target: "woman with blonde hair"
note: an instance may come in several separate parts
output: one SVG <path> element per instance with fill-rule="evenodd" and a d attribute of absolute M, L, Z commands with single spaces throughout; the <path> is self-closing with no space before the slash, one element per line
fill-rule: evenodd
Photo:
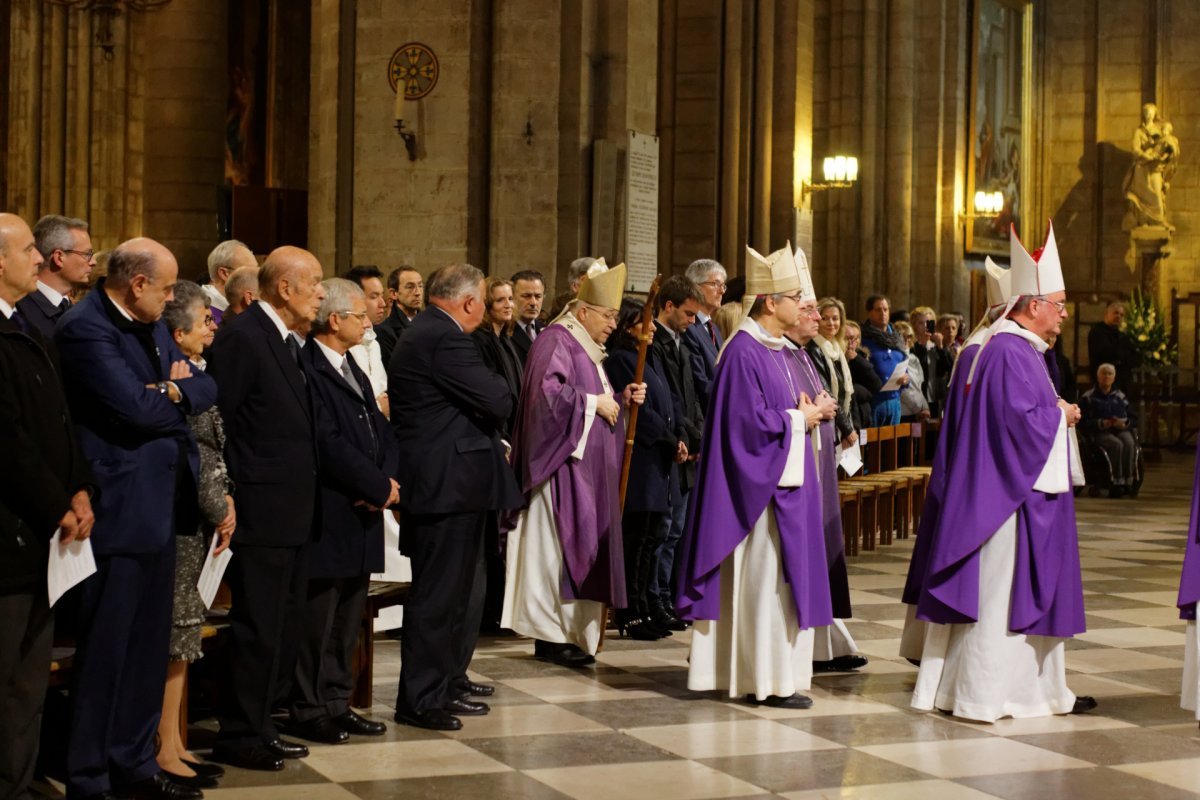
<path fill-rule="evenodd" d="M 857 441 L 857 433 L 851 414 L 853 395 L 853 381 L 846 355 L 846 339 L 844 330 L 845 312 L 843 303 L 834 296 L 820 299 L 817 306 L 820 317 L 818 332 L 813 341 L 818 347 L 827 371 L 832 394 L 838 405 L 838 410 L 835 422 L 841 442 L 847 446 Z"/>

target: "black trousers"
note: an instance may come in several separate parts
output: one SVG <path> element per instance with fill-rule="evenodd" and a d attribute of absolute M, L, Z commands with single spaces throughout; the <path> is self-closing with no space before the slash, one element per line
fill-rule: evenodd
<path fill-rule="evenodd" d="M 278 732 L 271 718 L 271 710 L 289 691 L 302 637 L 308 573 L 308 547 L 236 546 L 226 576 L 232 599 L 227 667 L 224 671 L 217 746 L 233 748 L 251 747 L 278 738 Z"/>
<path fill-rule="evenodd" d="M 402 551 L 411 558 L 412 588 L 405 610 L 401 655 L 402 659 L 397 709 L 420 712 L 443 707 L 451 698 L 451 682 L 465 676 L 477 642 L 486 587 L 482 540 L 487 511 L 460 514 L 426 515 L 403 513 L 401 523 Z"/>
<path fill-rule="evenodd" d="M 48 681 L 53 633 L 52 614 L 47 604 L 45 581 L 35 591 L 0 594 L 0 744 L 0 798 L 24 798 L 33 777 L 37 756 L 43 704 Z"/>
<path fill-rule="evenodd" d="M 162 551 L 152 554 L 95 556 L 98 571 L 80 586 L 79 627 L 71 690 L 72 721 L 68 739 L 66 785 L 68 798 L 85 797 L 148 778 L 160 771 L 155 758 L 155 739 L 161 713 L 166 674 L 172 614 L 175 571 L 175 542 L 173 537 Z"/>
<path fill-rule="evenodd" d="M 624 613 L 632 618 L 649 614 L 651 604 L 650 587 L 653 579 L 657 574 L 660 552 L 667 534 L 662 525 L 663 512 L 626 511 L 622 517 L 622 528 L 628 605 Z"/>
<path fill-rule="evenodd" d="M 354 674 L 351 663 L 357 642 L 369 587 L 369 575 L 346 578 L 309 578 L 303 635 L 296 664 L 290 714 L 294 721 L 303 723 L 327 717 L 336 717 L 350 710 L 349 702 L 353 690 Z"/>

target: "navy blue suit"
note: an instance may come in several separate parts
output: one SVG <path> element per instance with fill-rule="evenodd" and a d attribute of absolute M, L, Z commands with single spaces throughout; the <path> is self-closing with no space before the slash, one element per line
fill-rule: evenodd
<path fill-rule="evenodd" d="M 711 317 L 707 323 L 703 323 L 698 320 L 688 327 L 683 334 L 683 340 L 692 356 L 692 364 L 696 393 L 703 409 L 707 410 L 709 399 L 710 388 L 715 370 L 717 358 L 724 339 Z"/>
<path fill-rule="evenodd" d="M 378 409 L 368 380 L 348 353 L 345 358 L 358 389 L 333 367 L 320 345 L 310 336 L 300 360 L 308 379 L 320 428 L 321 534 L 311 549 L 303 637 L 297 661 L 291 709 L 292 718 L 301 723 L 346 714 L 353 689 L 352 657 L 367 596 L 370 573 L 384 571 L 383 514 L 355 504 L 362 500 L 378 508 L 387 501 L 398 464 L 399 449 L 392 426 Z"/>
<path fill-rule="evenodd" d="M 82 584 L 77 652 L 73 672 L 73 717 L 67 751 L 67 796 L 82 797 L 109 790 L 113 785 L 144 780 L 160 771 L 155 760 L 155 735 L 161 710 L 172 609 L 175 562 L 175 502 L 178 493 L 195 492 L 200 457 L 185 416 L 209 409 L 216 401 L 216 385 L 210 377 L 198 371 L 176 383 L 184 399 L 178 404 L 148 385 L 168 378 L 170 364 L 184 359 L 161 321 L 148 325 L 126 320 L 107 296 L 103 282 L 61 318 L 55 330 L 66 389 L 80 444 L 100 491 L 93 503 L 96 519 L 92 537 L 98 572 Z"/>
<path fill-rule="evenodd" d="M 17 308 L 28 322 L 32 324 L 47 341 L 52 341 L 58 319 L 64 315 L 69 306 L 69 300 L 66 308 L 53 305 L 49 299 L 36 288 L 33 292 L 18 301 Z"/>

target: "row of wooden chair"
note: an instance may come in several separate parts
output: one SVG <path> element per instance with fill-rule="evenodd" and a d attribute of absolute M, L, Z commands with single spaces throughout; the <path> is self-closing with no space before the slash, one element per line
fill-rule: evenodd
<path fill-rule="evenodd" d="M 930 467 L 925 464 L 927 438 L 938 426 L 935 422 L 922 424 L 910 423 L 860 430 L 863 467 L 856 475 L 848 477 L 842 472 L 839 483 L 846 556 L 857 556 L 861 550 L 875 550 L 878 544 L 890 545 L 895 538 L 904 539 L 916 531 L 929 480 Z"/>

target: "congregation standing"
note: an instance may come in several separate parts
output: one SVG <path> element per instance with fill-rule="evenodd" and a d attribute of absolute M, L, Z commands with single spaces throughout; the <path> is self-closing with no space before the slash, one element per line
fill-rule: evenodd
<path fill-rule="evenodd" d="M 804 253 L 788 246 L 764 256 L 748 247 L 743 295 L 724 303 L 731 281 L 720 262 L 703 258 L 664 282 L 652 303 L 626 294 L 627 268 L 584 256 L 569 265 L 569 288 L 546 313 L 547 280 L 533 269 L 493 279 L 467 264 L 435 269 L 359 267 L 330 279 L 311 252 L 282 246 L 260 262 L 241 242 L 222 242 L 210 254 L 204 286 L 182 280 L 170 250 L 145 237 L 115 247 L 99 280 L 87 221 L 50 215 L 35 224 L 0 213 L 0 426 L 10 447 L 0 484 L 0 675 L 5 713 L 0 716 L 0 792 L 21 798 L 33 776 L 53 627 L 45 580 L 49 539 L 92 543 L 97 571 L 77 588 L 65 775 L 68 797 L 200 798 L 232 766 L 273 772 L 309 753 L 301 740 L 331 745 L 386 732 L 386 723 L 352 709 L 353 660 L 371 576 L 395 574 L 402 553 L 412 583 L 403 618 L 396 723 L 457 731 L 465 718 L 486 715 L 495 689 L 467 676 L 481 628 L 531 637 L 533 657 L 586 670 L 602 647 L 611 609 L 618 635 L 653 641 L 692 628 L 687 687 L 765 706 L 807 709 L 813 672 L 855 670 L 867 664 L 844 621 L 853 615 L 838 492 L 839 455 L 872 426 L 941 419 L 925 506 L 903 595 L 908 613 L 899 652 L 919 666 L 911 706 L 978 721 L 1085 712 L 1097 705 L 1067 686 L 1064 642 L 1085 629 L 1073 490 L 1081 481 L 1078 433 L 1092 437 L 1112 462 L 1114 496 L 1137 494 L 1136 421 L 1123 390 L 1136 360 L 1117 331 L 1123 308 L 1112 305 L 1089 341 L 1097 387 L 1073 404 L 1053 344 L 1067 315 L 1065 282 L 1052 232 L 1033 255 L 1013 235 L 1010 268 L 987 264 L 988 311 L 970 333 L 956 316 L 920 306 L 898 320 L 887 297 L 871 294 L 857 323 L 838 298 L 819 297 Z M 229 548 L 233 554 L 225 579 L 231 599 L 215 744 L 207 760 L 186 749 L 178 733 L 187 666 L 203 656 L 199 633 L 207 610 L 195 584 L 203 562 Z M 1200 596 L 1200 517 L 1194 502 L 1178 602 L 1188 630 L 1182 706 L 1197 709 L 1200 651 L 1194 608 Z M 628 494 L 621 496 L 622 454 L 631 446 Z"/>

